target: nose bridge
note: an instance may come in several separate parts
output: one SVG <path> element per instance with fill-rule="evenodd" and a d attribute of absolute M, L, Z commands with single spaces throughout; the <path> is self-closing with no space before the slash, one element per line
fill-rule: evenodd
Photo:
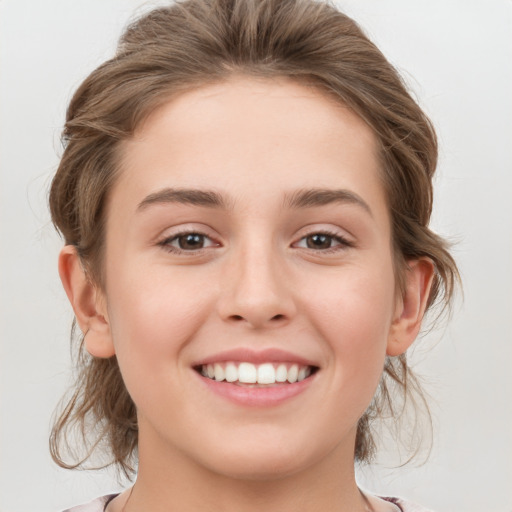
<path fill-rule="evenodd" d="M 295 308 L 291 291 L 288 283 L 284 257 L 276 247 L 275 243 L 268 234 L 254 232 L 251 236 L 247 236 L 234 246 L 226 264 L 227 282 L 222 291 L 222 298 L 220 302 L 220 314 L 226 320 L 239 322 L 243 321 L 253 327 L 261 327 L 285 322 L 293 316 Z"/>

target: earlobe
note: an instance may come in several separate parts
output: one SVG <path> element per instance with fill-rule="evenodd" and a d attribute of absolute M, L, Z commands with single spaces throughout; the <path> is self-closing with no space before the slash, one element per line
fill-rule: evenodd
<path fill-rule="evenodd" d="M 78 323 L 85 336 L 85 346 L 88 352 L 93 356 L 101 358 L 107 358 L 116 354 L 112 339 L 104 297 L 100 289 L 88 277 L 83 267 L 75 247 L 67 244 L 60 252 L 58 265 L 60 278 L 68 298 L 72 306 Z"/>
<path fill-rule="evenodd" d="M 421 258 L 420 259 L 408 261 L 408 265 L 405 276 L 406 280 L 404 293 L 401 299 L 398 303 L 393 322 L 390 330 L 386 352 L 388 356 L 397 356 L 403 354 L 412 344 L 418 335 L 426 309 L 431 289 L 434 276 L 434 264 L 429 258 Z"/>

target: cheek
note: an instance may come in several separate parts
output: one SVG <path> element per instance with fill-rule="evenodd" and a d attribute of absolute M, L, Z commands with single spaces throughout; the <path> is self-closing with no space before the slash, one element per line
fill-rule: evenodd
<path fill-rule="evenodd" d="M 365 345 L 374 345 L 379 340 L 385 339 L 390 327 L 394 310 L 394 281 L 391 271 L 379 272 L 379 268 L 375 268 L 371 273 L 365 270 L 359 271 L 351 269 L 339 272 L 339 275 L 329 276 L 325 279 L 324 286 L 318 286 L 316 290 L 310 287 L 307 299 L 311 306 L 309 310 L 314 312 L 318 319 L 317 326 L 327 330 L 329 339 L 339 339 L 340 343 L 339 348 L 349 350 L 364 349 Z M 342 337 L 341 332 L 353 342 L 348 344 L 348 339 Z"/>
<path fill-rule="evenodd" d="M 394 277 L 387 266 L 376 266 L 373 272 L 348 272 L 344 276 L 341 272 L 337 279 L 331 279 L 318 291 L 309 294 L 311 320 L 330 354 L 328 369 L 332 371 L 337 386 L 346 390 L 353 389 L 352 397 L 361 396 L 363 402 L 370 401 L 382 374 L 388 338 L 394 311 Z"/>
<path fill-rule="evenodd" d="M 160 368 L 174 366 L 177 372 L 178 357 L 183 349 L 205 322 L 208 312 L 206 304 L 212 302 L 205 290 L 203 281 L 186 279 L 186 272 L 172 272 L 159 270 L 140 272 L 130 268 L 117 268 L 118 271 L 108 284 L 109 319 L 116 352 L 123 372 L 131 371 L 136 372 L 144 371 L 155 376 Z"/>

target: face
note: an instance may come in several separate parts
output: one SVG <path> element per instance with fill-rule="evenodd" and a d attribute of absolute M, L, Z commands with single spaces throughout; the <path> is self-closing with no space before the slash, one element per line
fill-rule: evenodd
<path fill-rule="evenodd" d="M 107 214 L 104 301 L 110 339 L 129 391 L 137 407 L 140 431 L 140 457 L 173 457 L 220 474 L 258 478 L 288 474 L 331 460 L 353 459 L 356 424 L 372 398 L 381 375 L 391 330 L 397 316 L 389 215 L 382 186 L 375 139 L 369 127 L 349 109 L 313 89 L 283 79 L 269 81 L 239 78 L 226 83 L 206 86 L 177 97 L 153 113 L 131 139 L 122 146 L 121 176 L 110 194 Z"/>

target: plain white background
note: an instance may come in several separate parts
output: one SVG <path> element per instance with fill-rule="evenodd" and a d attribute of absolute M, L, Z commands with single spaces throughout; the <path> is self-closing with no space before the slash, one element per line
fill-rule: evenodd
<path fill-rule="evenodd" d="M 415 358 L 431 393 L 435 428 L 434 447 L 429 462 L 421 468 L 386 469 L 385 464 L 362 472 L 361 481 L 365 487 L 382 493 L 405 495 L 440 512 L 512 512 L 512 445 L 512 159 L 512 2 L 508 0 L 339 0 L 340 7 L 355 18 L 401 72 L 438 129 L 441 149 L 433 225 L 438 232 L 458 242 L 454 251 L 465 282 L 465 303 L 458 302 L 452 323 L 419 341 Z M 58 469 L 49 459 L 47 443 L 51 414 L 71 376 L 68 337 L 72 316 L 59 281 L 55 265 L 61 243 L 50 224 L 46 204 L 47 190 L 60 153 L 59 135 L 67 102 L 83 78 L 112 53 L 116 39 L 130 16 L 158 3 L 138 0 L 90 0 L 83 2 L 64 0 L 0 0 L 0 321 L 0 512 L 56 511 L 118 488 L 110 473 L 71 472 Z"/>

